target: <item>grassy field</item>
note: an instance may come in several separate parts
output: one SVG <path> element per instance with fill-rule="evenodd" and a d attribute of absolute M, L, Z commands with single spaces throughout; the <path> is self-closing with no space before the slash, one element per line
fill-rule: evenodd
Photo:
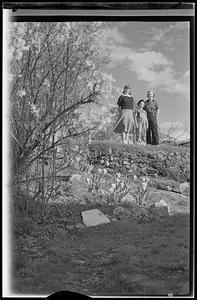
<path fill-rule="evenodd" d="M 124 295 L 133 296 L 162 295 L 166 296 L 171 293 L 174 295 L 185 295 L 189 293 L 189 215 L 177 215 L 150 221 L 147 223 L 140 223 L 136 221 L 120 221 L 82 229 L 74 229 L 69 232 L 63 228 L 55 229 L 53 225 L 50 230 L 55 230 L 55 234 L 48 238 L 39 236 L 37 232 L 41 232 L 41 227 L 31 234 L 25 244 L 23 239 L 23 248 L 15 248 L 13 276 L 13 292 L 24 294 L 48 295 L 60 290 L 69 290 L 92 296 L 105 295 L 115 295 L 119 296 Z"/>

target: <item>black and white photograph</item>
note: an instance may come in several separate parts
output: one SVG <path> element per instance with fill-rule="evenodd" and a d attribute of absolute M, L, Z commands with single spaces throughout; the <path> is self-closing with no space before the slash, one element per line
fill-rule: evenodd
<path fill-rule="evenodd" d="M 194 245 L 193 224 L 194 217 L 193 204 L 193 169 L 192 165 L 194 108 L 194 3 L 163 2 L 158 5 L 143 1 L 136 5 L 129 2 L 102 2 L 98 5 L 91 2 L 58 2 L 59 6 L 49 2 L 31 2 L 3 3 L 3 126 L 3 196 L 2 200 L 3 236 L 3 297 L 45 297 L 60 292 L 92 297 L 192 297 L 194 280 L 193 275 Z"/>

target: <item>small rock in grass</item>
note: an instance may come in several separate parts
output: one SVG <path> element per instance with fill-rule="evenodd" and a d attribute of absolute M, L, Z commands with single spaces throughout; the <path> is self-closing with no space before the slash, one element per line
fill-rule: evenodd
<path fill-rule="evenodd" d="M 77 223 L 76 225 L 75 223 L 75 228 L 80 229 L 85 228 L 85 226 L 81 223 Z"/>
<path fill-rule="evenodd" d="M 116 206 L 118 207 L 114 208 L 113 213 L 113 215 L 117 215 L 121 213 L 124 213 L 124 209 L 125 211 L 124 207 L 120 206 Z"/>
<path fill-rule="evenodd" d="M 111 218 L 112 223 L 113 222 L 117 221 L 117 218 Z"/>
<path fill-rule="evenodd" d="M 73 225 L 66 225 L 66 228 L 69 230 L 71 230 L 75 228 L 75 226 Z"/>

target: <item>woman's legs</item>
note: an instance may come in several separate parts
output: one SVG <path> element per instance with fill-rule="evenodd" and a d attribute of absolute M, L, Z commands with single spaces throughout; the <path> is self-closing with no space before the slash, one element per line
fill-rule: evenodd
<path fill-rule="evenodd" d="M 129 144 L 129 132 L 126 132 L 126 139 L 125 137 L 126 144 Z"/>
<path fill-rule="evenodd" d="M 158 129 L 156 117 L 153 117 L 148 121 L 149 125 L 147 132 L 147 144 L 158 145 L 159 143 Z"/>
<path fill-rule="evenodd" d="M 147 144 L 151 144 L 152 142 L 152 138 L 151 133 L 152 135 L 151 128 L 151 120 L 148 120 L 148 128 L 146 132 L 146 142 Z"/>
<path fill-rule="evenodd" d="M 125 132 L 125 130 L 122 134 L 122 141 L 124 144 L 128 144 L 129 142 L 129 132 Z"/>
<path fill-rule="evenodd" d="M 159 143 L 158 129 L 156 117 L 153 119 L 152 126 L 152 145 L 158 145 Z"/>
<path fill-rule="evenodd" d="M 126 141 L 126 132 L 124 130 L 122 133 L 122 141 L 125 145 Z"/>

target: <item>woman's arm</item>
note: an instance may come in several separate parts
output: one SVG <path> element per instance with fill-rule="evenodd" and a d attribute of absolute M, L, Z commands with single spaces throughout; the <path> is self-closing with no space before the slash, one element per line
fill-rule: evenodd
<path fill-rule="evenodd" d="M 118 99 L 117 103 L 118 109 L 117 107 L 118 111 L 119 115 L 121 112 L 121 110 L 122 99 L 121 95 Z"/>

